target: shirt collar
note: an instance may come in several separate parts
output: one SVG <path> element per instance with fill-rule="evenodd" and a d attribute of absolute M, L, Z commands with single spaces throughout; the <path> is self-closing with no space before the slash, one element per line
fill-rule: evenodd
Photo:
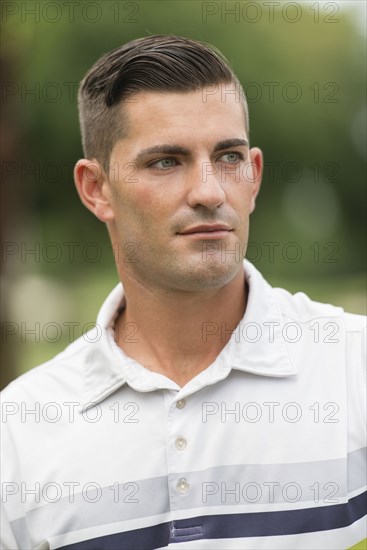
<path fill-rule="evenodd" d="M 233 336 L 236 346 L 233 361 L 233 368 L 259 375 L 278 377 L 296 375 L 296 370 L 291 361 L 286 342 L 283 336 L 285 323 L 281 307 L 279 296 L 253 265 L 245 259 L 244 264 L 245 274 L 249 289 L 248 299 L 245 313 Z"/>
<path fill-rule="evenodd" d="M 250 262 L 244 259 L 244 270 L 249 289 L 246 311 L 243 318 L 213 365 L 213 368 L 207 379 L 207 383 L 212 383 L 225 377 L 231 368 L 258 375 L 274 377 L 282 377 L 296 374 L 296 370 L 291 361 L 282 332 L 284 322 L 278 297 L 272 288 Z M 101 401 L 126 383 L 138 391 L 151 391 L 161 387 L 177 390 L 178 386 L 166 377 L 150 371 L 125 354 L 117 345 L 114 339 L 113 326 L 119 310 L 125 306 L 124 290 L 120 282 L 107 297 L 98 314 L 95 329 L 89 333 L 85 359 L 86 380 L 84 409 Z M 229 370 L 226 374 L 218 375 L 220 369 Z M 202 387 L 203 372 L 197 377 Z"/>

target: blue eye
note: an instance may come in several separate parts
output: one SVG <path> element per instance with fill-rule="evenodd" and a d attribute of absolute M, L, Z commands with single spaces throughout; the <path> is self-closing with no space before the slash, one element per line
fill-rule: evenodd
<path fill-rule="evenodd" d="M 154 162 L 149 166 L 160 169 L 167 169 L 171 168 L 176 165 L 176 163 L 175 159 L 171 158 L 165 158 Z"/>
<path fill-rule="evenodd" d="M 239 160 L 243 160 L 243 157 L 242 153 L 238 152 L 230 152 L 225 154 L 220 157 L 221 158 L 227 157 L 227 160 L 224 161 L 228 163 L 229 164 L 234 164 L 238 162 Z"/>

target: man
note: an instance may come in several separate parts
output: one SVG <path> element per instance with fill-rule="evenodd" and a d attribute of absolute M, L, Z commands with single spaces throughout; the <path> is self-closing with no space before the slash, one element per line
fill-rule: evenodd
<path fill-rule="evenodd" d="M 342 309 L 312 302 L 302 292 L 294 296 L 283 290 L 271 288 L 249 262 L 243 261 L 249 234 L 249 221 L 260 186 L 263 160 L 260 149 L 250 148 L 247 104 L 238 80 L 219 53 L 201 42 L 173 36 L 151 36 L 131 42 L 103 56 L 82 80 L 79 97 L 80 118 L 85 158 L 75 164 L 75 181 L 82 202 L 108 227 L 121 284 L 114 289 L 101 308 L 95 328 L 52 360 L 16 380 L 3 394 L 3 441 L 6 452 L 3 468 L 3 548 L 99 549 L 208 548 L 346 548 L 365 538 L 365 435 L 363 317 L 345 313 Z"/>

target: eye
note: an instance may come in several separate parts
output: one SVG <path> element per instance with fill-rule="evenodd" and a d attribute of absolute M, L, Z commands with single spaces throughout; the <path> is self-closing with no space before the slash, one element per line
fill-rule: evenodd
<path fill-rule="evenodd" d="M 223 159 L 224 161 L 225 162 L 229 164 L 234 164 L 241 160 L 244 160 L 243 154 L 239 152 L 228 152 L 221 156 L 219 160 Z"/>
<path fill-rule="evenodd" d="M 165 158 L 155 161 L 148 165 L 151 167 L 159 169 L 168 169 L 174 167 L 177 163 L 175 159 L 173 158 Z"/>

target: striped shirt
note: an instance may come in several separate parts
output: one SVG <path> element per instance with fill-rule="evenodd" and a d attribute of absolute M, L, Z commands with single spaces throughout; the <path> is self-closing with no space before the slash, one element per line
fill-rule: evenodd
<path fill-rule="evenodd" d="M 119 309 L 125 303 L 121 283 L 113 290 L 101 308 L 95 327 L 51 360 L 15 380 L 2 392 L 2 549 L 123 550 L 174 549 L 345 549 L 366 538 L 366 383 L 364 346 L 365 318 L 330 305 L 313 302 L 303 292 L 292 295 L 281 289 L 271 287 L 248 261 L 243 262 L 250 293 L 245 315 L 214 363 L 181 387 L 164 375 L 150 371 L 126 355 L 115 343 L 112 325 Z M 203 322 L 202 339 L 206 342 L 225 327 Z M 139 343 L 139 332 L 132 327 L 130 339 Z"/>

